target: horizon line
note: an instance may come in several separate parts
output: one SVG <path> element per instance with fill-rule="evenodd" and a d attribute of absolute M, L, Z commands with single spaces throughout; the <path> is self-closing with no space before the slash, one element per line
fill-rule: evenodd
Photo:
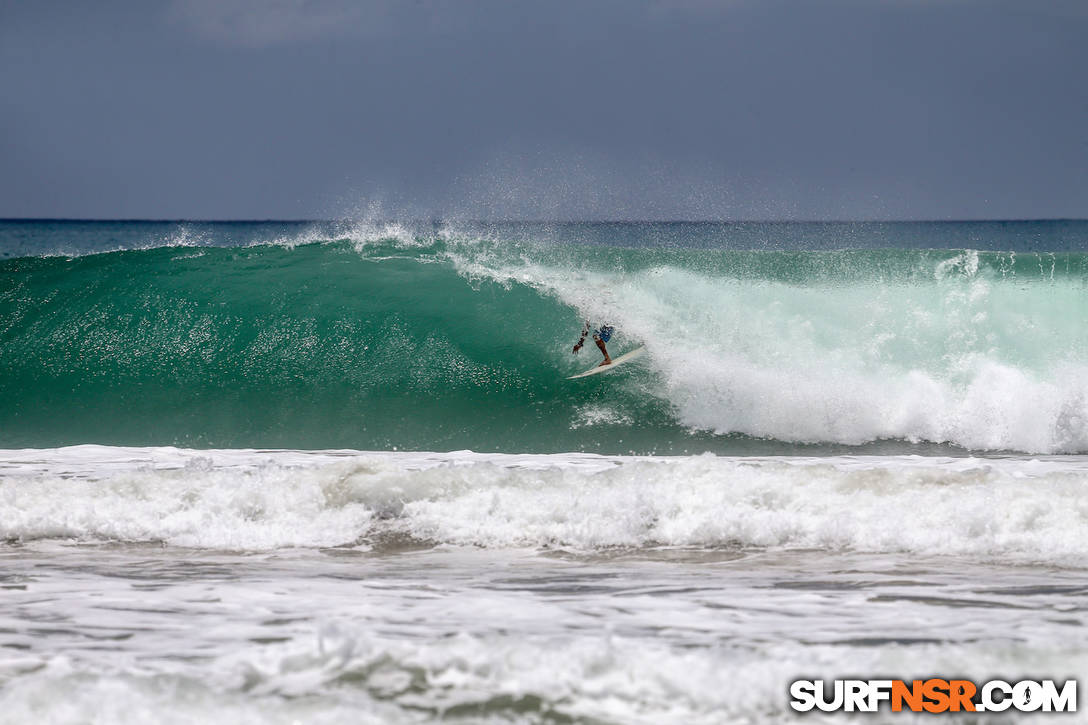
<path fill-rule="evenodd" d="M 475 224 L 884 224 L 917 223 L 951 224 L 962 223 L 1020 223 L 1043 222 L 1088 222 L 1088 217 L 959 218 L 949 219 L 916 218 L 896 219 L 705 219 L 470 219 L 414 218 L 354 219 L 350 217 L 334 218 L 244 218 L 229 219 L 214 218 L 66 217 L 0 217 L 0 222 L 124 223 L 185 223 L 248 224 L 267 223 L 290 224 L 351 222 L 385 224 L 392 223 L 437 224 L 456 222 Z"/>

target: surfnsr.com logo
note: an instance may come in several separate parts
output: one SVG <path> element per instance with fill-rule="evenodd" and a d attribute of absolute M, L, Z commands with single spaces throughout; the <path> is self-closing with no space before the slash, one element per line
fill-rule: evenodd
<path fill-rule="evenodd" d="M 1012 683 L 1001 680 L 992 680 L 979 684 L 963 679 L 930 678 L 925 680 L 859 679 L 838 679 L 828 683 L 823 680 L 797 680 L 790 684 L 790 705 L 795 711 L 804 712 L 816 709 L 826 712 L 877 712 L 886 702 L 892 712 L 904 711 L 936 713 L 953 712 L 1001 712 L 1011 709 L 1023 712 L 1077 712 L 1077 680 L 1067 680 L 1060 686 L 1053 680 L 1024 680 Z"/>

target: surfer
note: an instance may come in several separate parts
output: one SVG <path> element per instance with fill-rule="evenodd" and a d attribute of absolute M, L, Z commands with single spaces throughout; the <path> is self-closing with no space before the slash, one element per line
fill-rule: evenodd
<path fill-rule="evenodd" d="M 604 356 L 604 360 L 599 366 L 611 365 L 612 361 L 606 348 L 605 343 L 609 341 L 614 331 L 614 327 L 607 325 L 602 325 L 598 328 L 591 328 L 590 323 L 586 321 L 580 338 L 573 348 L 572 353 L 578 353 L 583 346 L 585 339 L 592 329 L 592 338 Z"/>

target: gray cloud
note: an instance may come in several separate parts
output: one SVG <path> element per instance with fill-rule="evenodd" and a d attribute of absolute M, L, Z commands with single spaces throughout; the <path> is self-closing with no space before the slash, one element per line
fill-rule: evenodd
<path fill-rule="evenodd" d="M 936 218 L 1088 216 L 1088 16 L 1078 2 L 1018 3 L 983 0 L 826 0 L 507 2 L 488 0 L 397 2 L 190 0 L 161 5 L 119 0 L 94 5 L 44 1 L 0 5 L 0 215 L 243 218 L 338 216 L 380 202 L 385 213 L 548 218 Z"/>

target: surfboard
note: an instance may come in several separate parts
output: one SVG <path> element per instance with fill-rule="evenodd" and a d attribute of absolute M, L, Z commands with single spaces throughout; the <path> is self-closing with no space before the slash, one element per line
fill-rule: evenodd
<path fill-rule="evenodd" d="M 644 353 L 645 347 L 639 347 L 613 359 L 611 365 L 597 366 L 586 371 L 569 377 L 568 379 L 575 379 L 610 371 L 623 364 L 639 357 Z"/>

